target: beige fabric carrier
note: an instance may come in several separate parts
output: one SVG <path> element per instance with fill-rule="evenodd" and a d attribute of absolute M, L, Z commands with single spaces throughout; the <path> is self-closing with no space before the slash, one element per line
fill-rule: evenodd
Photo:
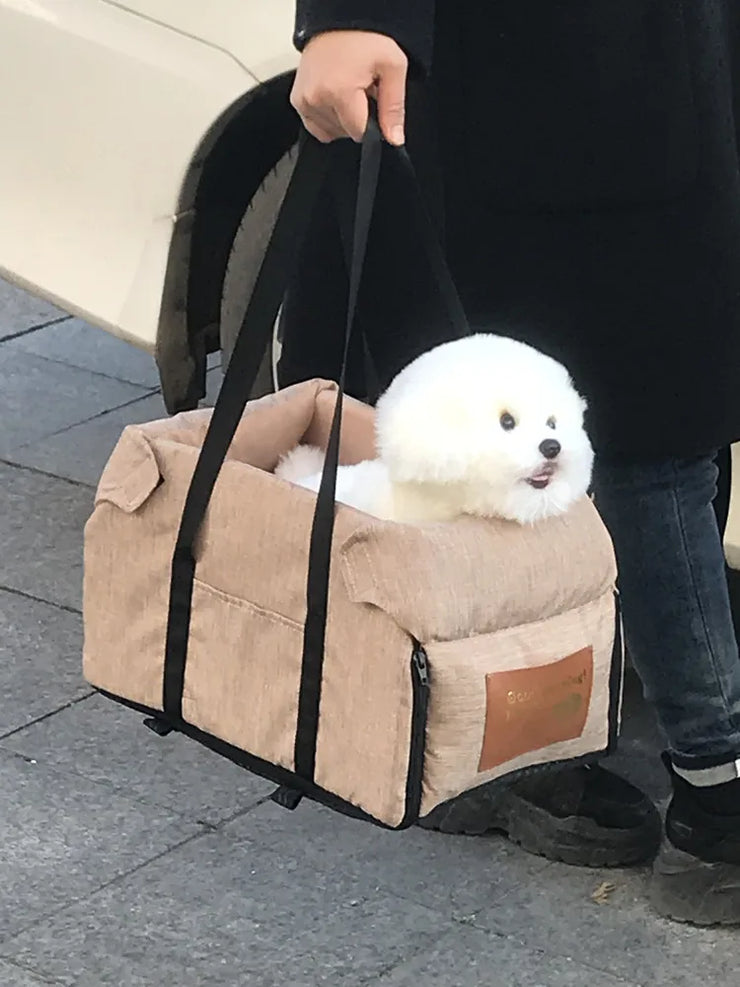
<path fill-rule="evenodd" d="M 405 150 L 384 148 L 373 113 L 362 146 L 354 209 L 346 209 L 343 157 L 304 134 L 293 176 L 269 242 L 215 408 L 126 429 L 105 470 L 85 534 L 84 671 L 90 683 L 111 697 L 148 714 L 147 724 L 160 735 L 176 729 L 280 785 L 274 799 L 291 808 L 305 795 L 392 828 L 404 828 L 457 794 L 523 769 L 602 754 L 616 737 L 621 695 L 622 659 L 612 545 L 592 504 L 585 499 L 566 515 L 529 528 L 503 521 L 466 518 L 451 523 L 416 526 L 387 523 L 334 503 L 332 486 L 338 461 L 352 463 L 374 455 L 374 411 L 348 399 L 342 419 L 342 388 L 382 155 L 408 189 L 407 200 L 453 337 L 470 331 Z M 317 379 L 247 404 L 318 197 L 330 173 L 349 254 L 349 300 L 339 386 Z M 318 497 L 272 475 L 280 456 L 302 441 L 327 448 L 325 475 Z"/>
<path fill-rule="evenodd" d="M 402 828 L 458 794 L 522 769 L 604 753 L 616 737 L 621 693 L 622 655 L 615 592 L 616 569 L 611 542 L 592 504 L 586 499 L 565 515 L 528 528 L 506 521 L 465 518 L 454 522 L 413 526 L 383 522 L 339 504 L 336 511 L 325 644 L 320 681 L 307 685 L 302 665 L 308 549 L 316 496 L 271 475 L 280 456 L 301 441 L 326 445 L 337 386 L 317 379 L 248 404 L 222 466 L 197 541 L 180 716 L 164 711 L 170 580 L 181 516 L 211 412 L 197 411 L 125 430 L 103 473 L 85 535 L 84 672 L 91 685 L 149 715 L 157 732 L 179 729 L 282 786 L 278 799 L 293 806 L 303 794 L 394 828 Z M 340 460 L 351 464 L 374 454 L 373 410 L 345 398 Z M 300 703 L 309 709 L 318 692 L 317 730 L 310 772 L 297 763 Z"/>

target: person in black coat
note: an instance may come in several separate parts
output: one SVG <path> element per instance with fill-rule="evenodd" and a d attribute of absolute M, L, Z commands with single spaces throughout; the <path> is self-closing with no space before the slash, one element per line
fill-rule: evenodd
<path fill-rule="evenodd" d="M 668 740 L 667 764 L 674 792 L 654 873 L 653 900 L 662 913 L 697 922 L 740 922 L 740 666 L 727 589 L 721 534 L 712 505 L 717 491 L 716 453 L 740 437 L 740 169 L 735 124 L 735 5 L 728 0 L 499 0 L 488 5 L 471 0 L 298 0 L 295 39 L 302 54 L 292 99 L 307 128 L 322 141 L 363 136 L 370 94 L 377 97 L 381 127 L 389 143 L 409 143 L 472 326 L 521 338 L 565 363 L 590 405 L 588 428 L 598 457 L 593 492 L 616 545 L 628 645 L 632 658 Z M 614 865 L 635 862 L 656 853 L 659 828 L 653 804 L 635 788 L 602 768 L 573 768 L 491 791 L 483 788 L 436 810 L 423 824 L 452 833 L 505 829 L 515 838 L 518 818 L 531 820 L 527 849 L 573 863 Z M 445 338 L 445 324 L 435 313 L 433 281 L 418 256 L 402 193 L 388 174 L 381 184 L 361 296 L 360 319 L 382 386 L 414 356 Z M 286 301 L 281 382 L 336 372 L 346 274 L 331 200 L 316 215 L 304 261 Z"/>

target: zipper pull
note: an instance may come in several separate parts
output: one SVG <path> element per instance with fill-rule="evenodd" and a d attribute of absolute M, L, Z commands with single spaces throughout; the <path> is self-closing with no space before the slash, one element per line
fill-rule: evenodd
<path fill-rule="evenodd" d="M 428 688 L 430 684 L 429 666 L 427 656 L 424 650 L 421 646 L 417 646 L 414 650 L 413 655 L 413 663 L 419 682 L 423 687 Z"/>

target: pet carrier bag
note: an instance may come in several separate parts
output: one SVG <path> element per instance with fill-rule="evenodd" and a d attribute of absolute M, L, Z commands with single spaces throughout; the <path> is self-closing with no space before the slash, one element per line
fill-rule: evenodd
<path fill-rule="evenodd" d="M 304 795 L 339 810 L 396 829 L 407 827 L 441 803 L 477 786 L 536 767 L 603 755 L 615 740 L 620 710 L 623 660 L 612 544 L 592 503 L 585 499 L 564 515 L 527 527 L 501 520 L 467 517 L 451 523 L 414 526 L 381 521 L 334 502 L 337 462 L 352 463 L 374 455 L 373 409 L 342 396 L 345 368 L 337 384 L 316 380 L 246 403 L 321 185 L 327 178 L 333 152 L 304 135 L 292 179 L 273 232 L 215 408 L 182 413 L 170 419 L 126 428 L 103 473 L 85 535 L 84 670 L 87 680 L 103 694 L 146 715 L 148 725 L 161 736 L 177 730 L 276 784 L 275 800 L 293 809 Z M 381 151 L 407 182 L 422 244 L 440 286 L 453 334 L 467 332 L 465 319 L 405 151 L 384 147 L 373 122 L 363 143 L 354 217 L 347 243 L 351 263 L 344 366 L 378 179 Z M 325 447 L 327 455 L 319 496 L 271 475 L 280 457 L 301 441 Z"/>

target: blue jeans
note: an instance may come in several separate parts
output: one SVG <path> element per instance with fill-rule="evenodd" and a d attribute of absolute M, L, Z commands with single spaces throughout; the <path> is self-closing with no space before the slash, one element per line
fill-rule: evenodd
<path fill-rule="evenodd" d="M 619 567 L 619 579 L 627 645 L 648 700 L 655 708 L 677 768 L 720 778 L 711 770 L 719 765 L 735 769 L 726 778 L 735 777 L 740 756 L 740 658 L 732 620 L 721 537 L 713 505 L 719 473 L 712 455 L 688 461 L 672 461 L 635 465 L 597 464 L 593 486 L 596 503 L 614 541 Z"/>

